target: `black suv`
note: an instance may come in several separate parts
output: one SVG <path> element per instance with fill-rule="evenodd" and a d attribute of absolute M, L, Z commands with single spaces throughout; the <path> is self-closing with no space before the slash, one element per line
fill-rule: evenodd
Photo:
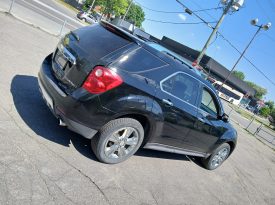
<path fill-rule="evenodd" d="M 158 44 L 142 40 L 117 27 L 105 22 L 99 24 L 81 28 L 66 35 L 59 43 L 56 50 L 44 60 L 39 73 L 39 85 L 42 95 L 52 112 L 59 120 L 60 125 L 66 126 L 70 129 L 91 140 L 91 147 L 99 160 L 106 163 L 118 163 L 124 161 L 136 152 L 141 146 L 145 148 L 201 157 L 203 163 L 207 169 L 216 169 L 231 154 L 236 145 L 237 132 L 230 124 L 227 117 L 224 113 L 221 102 L 213 86 L 202 78 L 178 56 Z"/>

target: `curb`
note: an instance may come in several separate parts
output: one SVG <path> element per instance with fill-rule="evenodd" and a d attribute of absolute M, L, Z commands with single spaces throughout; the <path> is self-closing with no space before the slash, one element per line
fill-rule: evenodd
<path fill-rule="evenodd" d="M 32 27 L 40 30 L 46 33 L 55 37 L 59 37 L 59 34 L 52 33 L 52 32 L 44 28 L 37 26 L 30 22 L 25 20 L 22 18 L 17 16 L 2 9 L 0 9 L 0 12 L 6 15 L 7 16 L 11 17 L 20 21 Z"/>

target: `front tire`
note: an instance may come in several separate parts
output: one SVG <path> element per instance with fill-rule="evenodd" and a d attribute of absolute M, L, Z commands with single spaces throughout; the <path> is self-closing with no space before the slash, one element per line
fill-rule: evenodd
<path fill-rule="evenodd" d="M 208 158 L 204 159 L 202 159 L 202 163 L 206 169 L 211 170 L 213 170 L 219 167 L 228 157 L 230 153 L 230 145 L 228 143 L 224 143 L 218 147 Z"/>
<path fill-rule="evenodd" d="M 137 120 L 130 118 L 121 118 L 119 119 L 113 120 L 109 122 L 101 128 L 97 135 L 93 138 L 91 143 L 92 149 L 99 161 L 110 164 L 115 164 L 124 161 L 134 154 L 140 147 L 144 137 L 144 130 L 141 124 Z"/>

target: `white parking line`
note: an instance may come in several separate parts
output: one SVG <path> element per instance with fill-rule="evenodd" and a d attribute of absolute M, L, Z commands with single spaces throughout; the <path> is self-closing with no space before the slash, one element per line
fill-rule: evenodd
<path fill-rule="evenodd" d="M 30 6 L 35 8 L 48 15 L 63 22 L 65 20 L 60 18 L 59 18 L 56 16 L 55 16 L 48 12 L 30 3 L 24 0 L 20 0 L 23 2 L 29 5 Z M 66 24 L 74 28 L 78 28 L 77 27 L 67 22 Z M 82 23 L 81 26 L 83 26 Z M 79 22 L 78 23 L 79 25 Z"/>
<path fill-rule="evenodd" d="M 54 12 L 59 14 L 67 18 L 68 19 L 69 19 L 74 22 L 82 26 L 84 25 L 82 24 L 78 21 L 63 13 L 53 8 L 42 2 L 38 0 L 32 0 L 33 2 L 37 2 L 36 3 L 41 5 L 49 9 L 50 10 L 54 11 Z"/>

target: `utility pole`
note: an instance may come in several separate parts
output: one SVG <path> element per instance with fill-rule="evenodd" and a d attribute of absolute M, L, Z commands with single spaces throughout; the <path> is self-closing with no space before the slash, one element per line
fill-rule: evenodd
<path fill-rule="evenodd" d="M 235 0 L 230 0 L 230 1 L 226 6 L 224 10 L 222 15 L 216 25 L 208 39 L 199 55 L 196 60 L 195 60 L 193 64 L 194 66 L 199 65 L 209 45 L 211 41 L 211 40 L 216 33 L 218 29 L 223 21 L 226 15 L 235 2 L 233 1 Z"/>
<path fill-rule="evenodd" d="M 133 2 L 133 0 L 131 0 L 131 1 L 124 15 L 122 20 L 124 21 L 126 16 L 128 13 L 131 6 Z"/>
<path fill-rule="evenodd" d="M 93 7 L 96 0 L 93 0 L 93 1 L 90 7 L 89 8 L 88 13 L 90 13 Z"/>

